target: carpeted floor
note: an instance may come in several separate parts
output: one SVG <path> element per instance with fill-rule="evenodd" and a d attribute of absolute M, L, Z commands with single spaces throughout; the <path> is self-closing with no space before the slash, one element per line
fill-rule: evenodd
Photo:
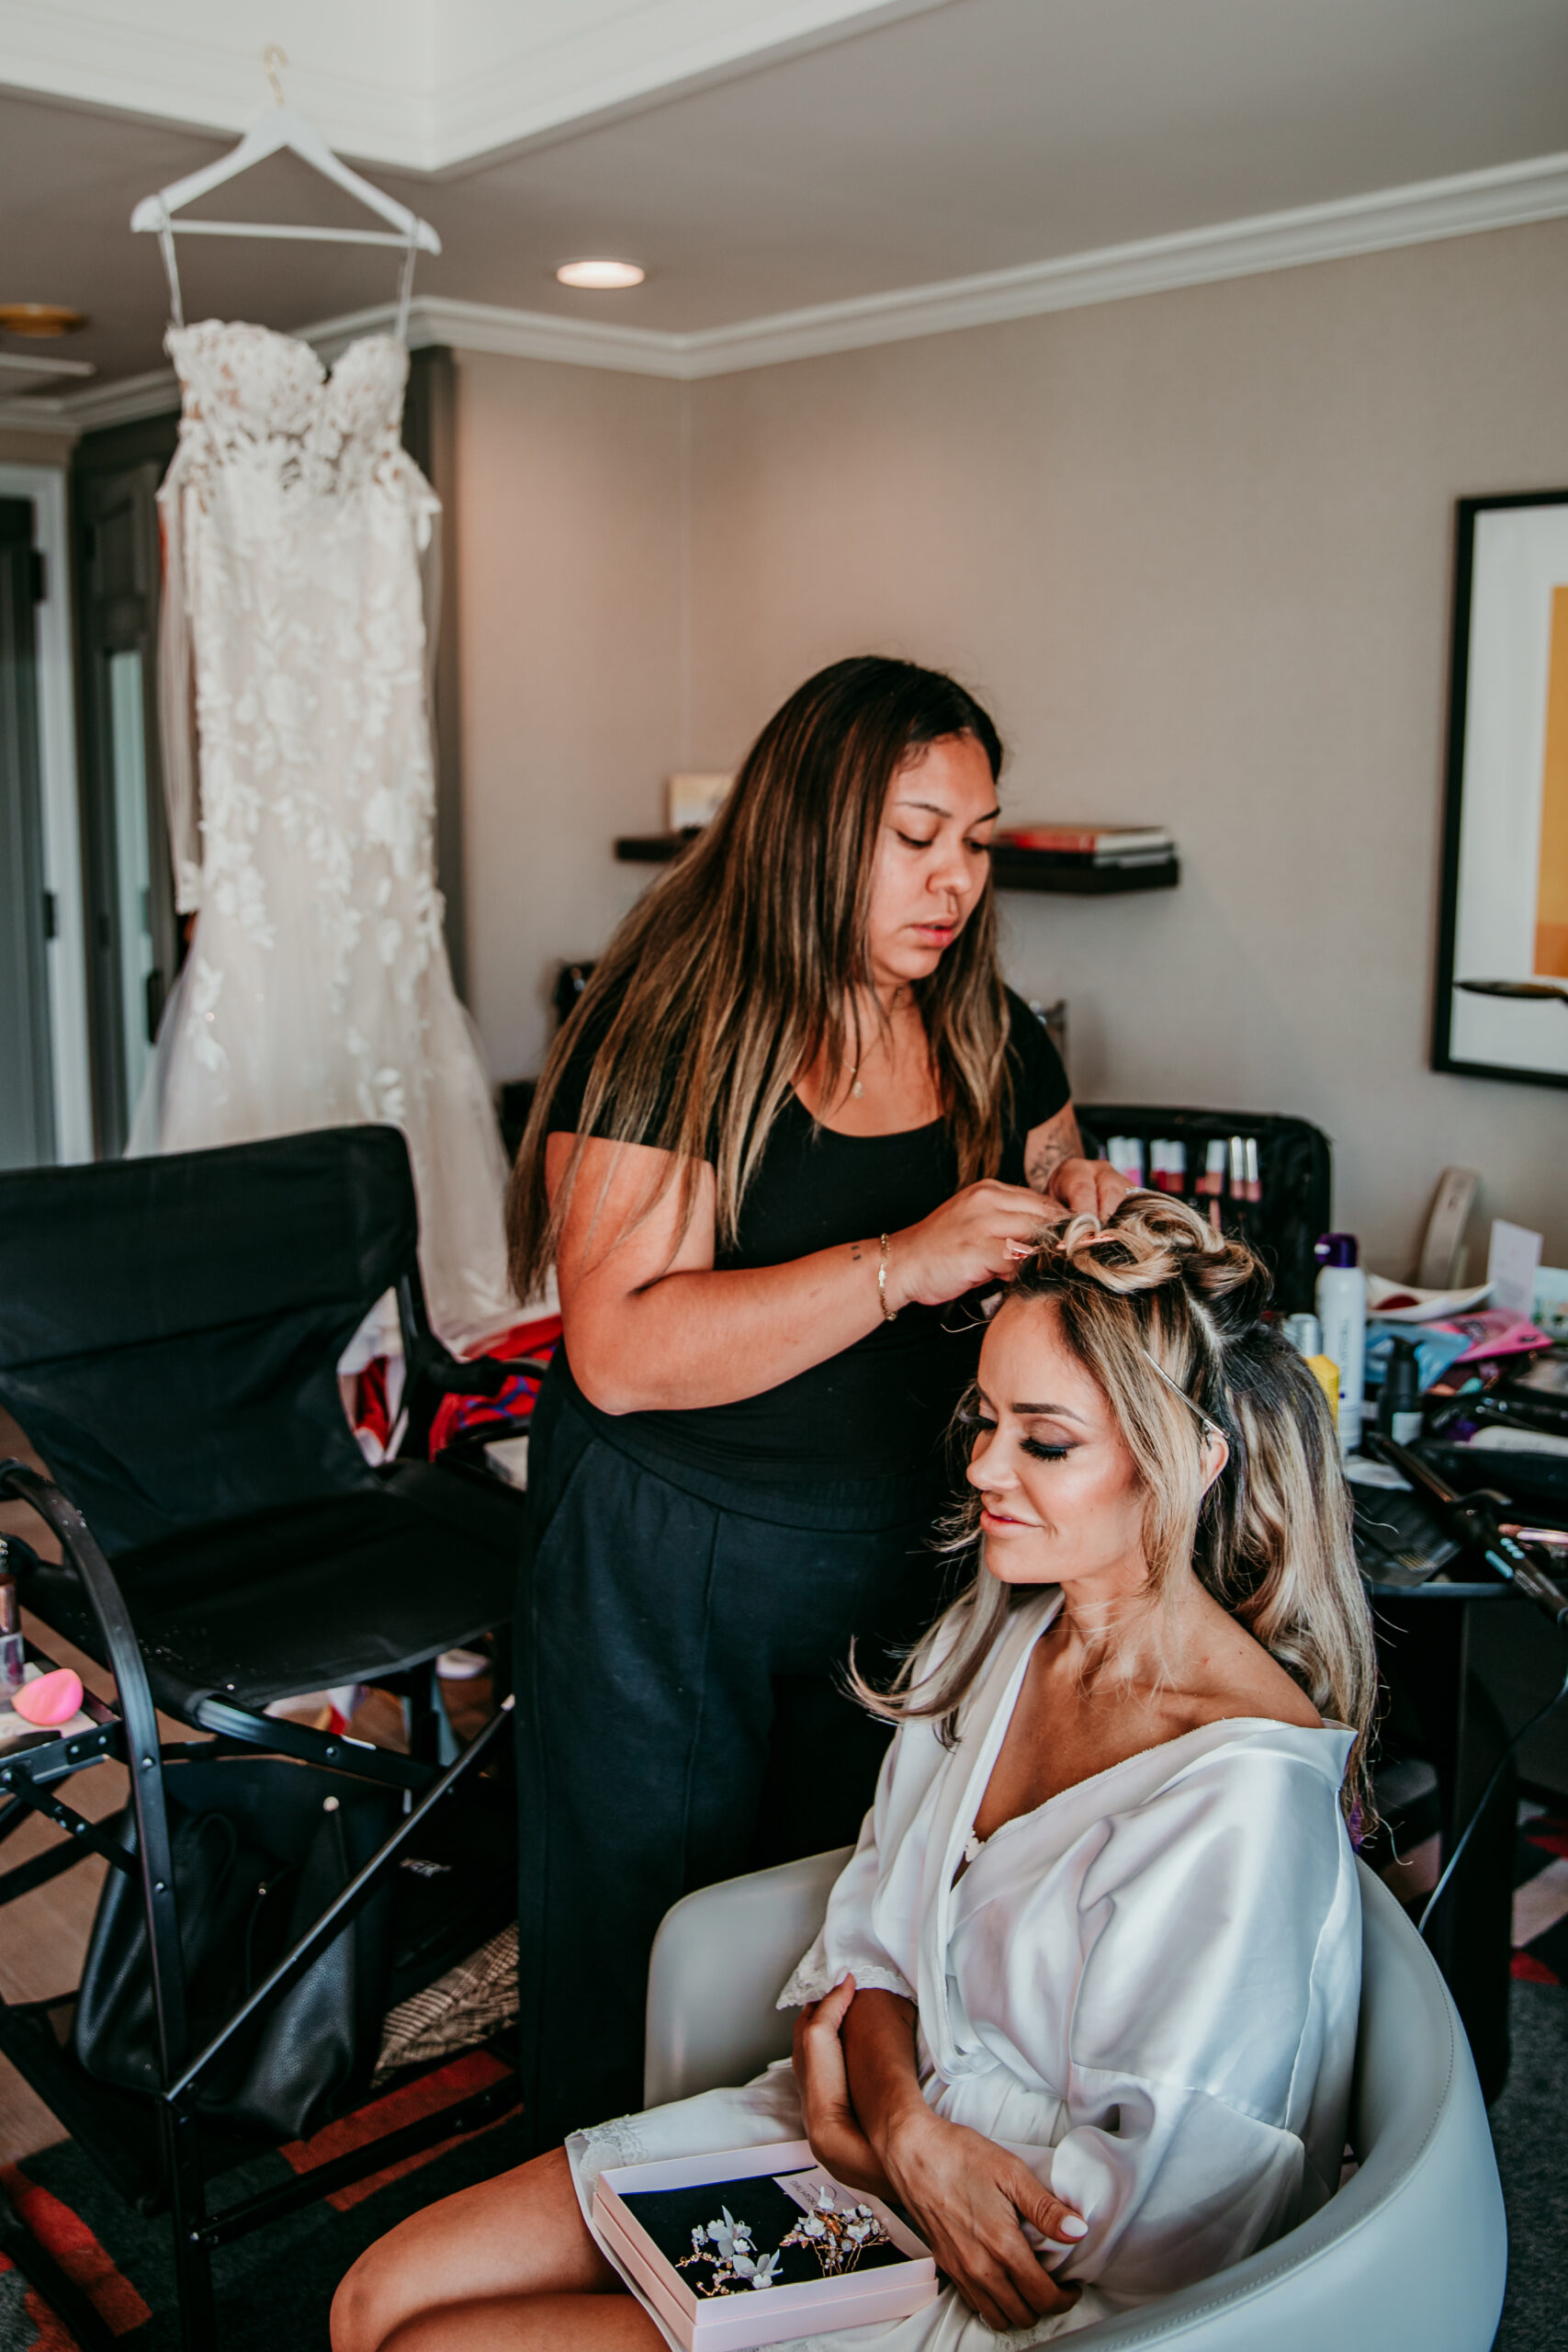
<path fill-rule="evenodd" d="M 217 2254 L 214 2268 L 222 2352 L 327 2352 L 327 2312 L 336 2282 L 362 2249 L 410 2212 L 522 2160 L 520 2118 L 514 2113 L 488 2129 L 295 2213 Z M 0 2171 L 17 2213 L 91 2299 L 128 2352 L 179 2352 L 167 2222 L 143 2220 L 120 2200 L 73 2143 L 63 2143 Z M 73 2341 L 4 2256 L 0 2255 L 0 2352 L 73 2352 Z M 222 2201 L 261 2189 L 342 2150 L 344 2126 L 288 2151 L 266 2154 L 222 2183 Z M 504 2072 L 485 2053 L 469 2053 L 426 2079 L 428 2106 L 450 2103 Z M 406 2095 L 396 2093 L 359 2112 L 389 2132 L 413 2120 Z"/>
<path fill-rule="evenodd" d="M 1568 2148 L 1562 2121 L 1568 2109 L 1568 1987 L 1516 1977 L 1511 2000 L 1512 2056 L 1507 2082 L 1490 2115 L 1508 2221 L 1510 2250 L 1507 2293 L 1494 2352 L 1562 2352 L 1568 2342 Z"/>

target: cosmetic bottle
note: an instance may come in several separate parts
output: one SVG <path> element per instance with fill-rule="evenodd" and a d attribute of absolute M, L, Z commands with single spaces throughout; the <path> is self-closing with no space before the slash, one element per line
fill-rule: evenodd
<path fill-rule="evenodd" d="M 1324 1393 L 1331 1414 L 1337 1424 L 1339 1393 L 1338 1374 L 1335 1364 L 1324 1351 L 1323 1329 L 1316 1314 L 1303 1311 L 1290 1315 L 1283 1319 L 1282 1332 L 1301 1355 Z"/>
<path fill-rule="evenodd" d="M 1417 1352 L 1415 1341 L 1398 1334 L 1393 1340 L 1380 1403 L 1379 1430 L 1398 1444 L 1412 1445 L 1423 1433 L 1423 1418 L 1419 1405 L 1419 1376 Z"/>
<path fill-rule="evenodd" d="M 1322 1391 L 1337 1428 L 1338 1424 L 1339 1385 L 1337 1368 L 1326 1354 L 1320 1352 L 1305 1357 L 1304 1362 Z"/>
<path fill-rule="evenodd" d="M 1150 1188 L 1180 1196 L 1185 1189 L 1186 1154 L 1184 1142 L 1173 1139 L 1154 1138 L 1149 1145 Z"/>
<path fill-rule="evenodd" d="M 1145 1162 L 1143 1143 L 1138 1137 L 1111 1136 L 1106 1143 L 1106 1156 L 1111 1165 L 1134 1188 L 1143 1189 L 1145 1184 Z"/>
<path fill-rule="evenodd" d="M 1244 1152 L 1244 1174 L 1243 1179 L 1246 1200 L 1254 1204 L 1261 1204 L 1262 1197 L 1259 1152 L 1258 1139 L 1253 1136 L 1243 1137 Z"/>
<path fill-rule="evenodd" d="M 1322 1326 L 1324 1351 L 1338 1373 L 1338 1428 L 1341 1455 L 1349 1455 L 1359 1444 L 1363 1386 L 1366 1313 L 1366 1280 L 1358 1261 L 1358 1244 L 1355 1236 L 1337 1233 L 1324 1236 L 1314 1247 L 1319 1270 L 1316 1284 L 1316 1311 Z"/>
<path fill-rule="evenodd" d="M 25 1645 L 20 1624 L 19 1600 L 17 1582 L 9 1565 L 6 1539 L 0 1537 L 0 1694 L 6 1694 L 21 1685 L 25 1678 Z"/>

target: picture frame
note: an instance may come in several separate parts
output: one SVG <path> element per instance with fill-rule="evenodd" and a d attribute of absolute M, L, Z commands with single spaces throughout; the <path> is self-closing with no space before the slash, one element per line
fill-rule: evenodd
<path fill-rule="evenodd" d="M 1568 489 L 1461 499 L 1457 506 L 1451 664 L 1440 900 L 1431 1062 L 1437 1071 L 1568 1088 L 1568 1006 L 1548 992 L 1532 998 L 1471 992 L 1462 983 L 1486 979 L 1568 990 Z"/>

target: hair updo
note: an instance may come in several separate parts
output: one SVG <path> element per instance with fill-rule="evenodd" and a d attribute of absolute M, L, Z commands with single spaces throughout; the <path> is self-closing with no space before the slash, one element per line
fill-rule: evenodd
<path fill-rule="evenodd" d="M 1371 1620 L 1352 1545 L 1350 1500 L 1326 1398 L 1296 1351 L 1262 1316 L 1272 1288 L 1265 1262 L 1245 1241 L 1215 1232 L 1191 1207 L 1168 1196 L 1133 1193 L 1103 1225 L 1084 1215 L 1044 1231 L 1010 1284 L 1000 1312 L 1054 1305 L 1062 1338 L 1105 1394 L 1135 1465 L 1145 1496 L 1144 1544 L 1152 1598 L 1189 1562 L 1209 1591 L 1293 1678 L 1322 1714 L 1350 1726 L 1358 1735 L 1345 1779 L 1344 1806 L 1365 1805 L 1365 1753 L 1377 1688 Z M 1001 1585 L 981 1563 L 973 1582 L 953 1604 L 936 1671 L 916 1680 L 908 1665 L 881 1697 L 855 1682 L 862 1699 L 885 1716 L 939 1718 L 944 1739 L 954 1738 L 958 1709 L 1011 1609 L 1032 1590 Z M 980 1499 L 971 1489 L 955 1512 L 949 1542 L 955 1551 L 977 1545 Z M 1222 1431 L 1230 1451 L 1222 1473 L 1203 1487 L 1204 1421 Z"/>

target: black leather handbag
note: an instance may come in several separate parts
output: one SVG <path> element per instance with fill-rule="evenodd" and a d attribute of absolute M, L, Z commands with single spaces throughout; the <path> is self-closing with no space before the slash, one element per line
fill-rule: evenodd
<path fill-rule="evenodd" d="M 276 1758 L 228 1758 L 171 1764 L 165 1769 L 175 1901 L 186 1984 L 189 2052 L 197 2054 L 346 1884 L 388 1834 L 400 1809 L 396 1792 L 367 1792 L 327 1771 Z M 197 2078 L 191 2106 L 227 2126 L 277 2141 L 305 2136 L 370 2079 L 391 1974 L 390 1891 L 384 1885 L 279 2002 L 266 2009 Z M 145 1921 L 139 1880 L 117 1870 L 109 1873 L 96 1917 L 73 2024 L 73 2052 L 87 2074 L 125 2089 L 152 2091 L 160 2084 Z"/>

